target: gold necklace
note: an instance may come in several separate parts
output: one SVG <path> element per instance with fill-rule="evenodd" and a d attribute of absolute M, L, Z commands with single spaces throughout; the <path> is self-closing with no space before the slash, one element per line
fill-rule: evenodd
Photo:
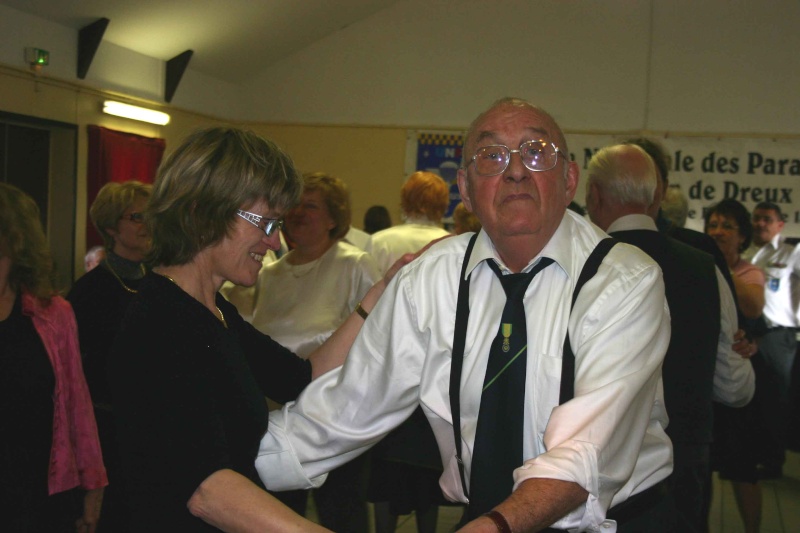
<path fill-rule="evenodd" d="M 219 307 L 215 305 L 215 307 L 217 310 L 219 314 L 219 318 L 225 328 L 227 329 L 228 327 L 226 320 L 223 313 Z"/>
<path fill-rule="evenodd" d="M 219 307 L 215 305 L 215 307 L 219 315 L 218 319 L 226 329 L 229 327 L 223 313 Z M 178 286 L 177 282 L 170 276 L 164 273 L 156 272 L 158 274 L 164 277 L 170 281 L 177 286 Z"/>
<path fill-rule="evenodd" d="M 108 260 L 104 258 L 103 262 L 106 267 L 118 281 L 124 290 L 130 293 L 135 294 L 139 291 L 129 287 L 124 283 L 122 279 L 115 271 Z M 144 265 L 140 263 L 140 268 L 143 276 L 146 274 Z"/>

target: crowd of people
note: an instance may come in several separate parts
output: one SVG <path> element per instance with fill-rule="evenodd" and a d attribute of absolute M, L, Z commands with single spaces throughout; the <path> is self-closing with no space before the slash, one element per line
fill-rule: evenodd
<path fill-rule="evenodd" d="M 704 233 L 685 229 L 686 199 L 669 184 L 669 157 L 658 143 L 640 137 L 598 150 L 587 166 L 585 211 L 575 202 L 579 175 L 561 128 L 547 111 L 520 99 L 503 98 L 475 118 L 467 132 L 457 182 L 462 202 L 451 211 L 449 185 L 432 172 L 413 172 L 398 191 L 402 222 L 393 226 L 386 206 L 370 206 L 359 229 L 354 226 L 348 188 L 343 179 L 321 172 L 300 174 L 287 154 L 274 143 L 246 130 L 218 126 L 190 134 L 163 162 L 153 185 L 132 181 L 104 185 L 90 207 L 90 217 L 104 244 L 86 254 L 86 270 L 63 299 L 53 287 L 54 269 L 38 208 L 20 188 L 0 183 L 0 419 L 5 431 L 0 505 L 15 532 L 259 531 L 324 531 L 392 533 L 399 515 L 415 512 L 419 533 L 435 533 L 439 505 L 464 506 L 458 532 L 582 531 L 707 532 L 712 470 L 732 483 L 746 532 L 760 530 L 762 480 L 781 476 L 789 437 L 800 288 L 800 249 L 785 242 L 780 205 L 760 202 L 751 213 L 737 200 L 726 199 L 704 210 Z M 319 520 L 306 519 L 308 498 L 313 497 Z M 367 501 L 374 503 L 374 525 L 368 522 Z"/>

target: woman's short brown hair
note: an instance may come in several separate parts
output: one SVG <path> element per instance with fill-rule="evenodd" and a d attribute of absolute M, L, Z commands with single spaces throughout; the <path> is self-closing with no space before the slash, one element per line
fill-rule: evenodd
<path fill-rule="evenodd" d="M 336 225 L 328 232 L 331 239 L 336 240 L 345 236 L 349 230 L 351 222 L 351 210 L 349 194 L 345 183 L 340 179 L 322 172 L 304 174 L 304 191 L 320 191 L 329 213 Z"/>
<path fill-rule="evenodd" d="M 104 240 L 104 247 L 108 250 L 112 250 L 114 245 L 114 239 L 106 230 L 111 229 L 116 229 L 120 219 L 128 208 L 139 198 L 149 199 L 152 191 L 152 186 L 135 180 L 130 180 L 122 183 L 114 182 L 108 183 L 101 188 L 91 206 L 89 213 L 92 223 Z"/>
<path fill-rule="evenodd" d="M 180 265 L 191 261 L 202 249 L 217 243 L 227 236 L 235 221 L 237 210 L 263 199 L 271 209 L 280 213 L 294 205 L 300 197 L 302 182 L 290 158 L 276 144 L 248 131 L 226 127 L 215 127 L 196 132 L 188 137 L 164 162 L 159 170 L 152 196 L 145 214 L 145 219 L 152 238 L 152 245 L 148 260 L 151 265 Z"/>

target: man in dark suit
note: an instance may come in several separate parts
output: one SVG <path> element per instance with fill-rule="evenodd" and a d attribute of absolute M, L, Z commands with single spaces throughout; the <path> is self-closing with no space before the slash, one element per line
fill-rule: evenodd
<path fill-rule="evenodd" d="M 657 177 L 653 160 L 638 146 L 627 144 L 601 149 L 589 163 L 586 204 L 591 220 L 618 240 L 637 246 L 653 258 L 663 270 L 667 301 L 670 309 L 672 332 L 663 370 L 665 402 L 670 421 L 667 431 L 674 445 L 674 470 L 670 480 L 684 531 L 702 531 L 706 522 L 702 505 L 709 465 L 709 446 L 712 439 L 713 419 L 712 400 L 733 406 L 745 405 L 751 399 L 754 389 L 754 377 L 750 363 L 732 351 L 733 335 L 737 328 L 736 309 L 731 291 L 711 256 L 659 232 L 652 214 L 648 214 L 657 193 Z"/>
<path fill-rule="evenodd" d="M 662 145 L 649 138 L 640 137 L 627 140 L 624 144 L 631 144 L 641 147 L 652 159 L 655 166 L 657 185 L 655 190 L 653 203 L 648 207 L 647 214 L 654 218 L 659 231 L 683 243 L 712 255 L 716 265 L 722 273 L 731 290 L 735 294 L 733 283 L 724 257 L 714 239 L 704 233 L 673 224 L 664 214 L 661 208 L 661 202 L 666 196 L 669 185 L 669 157 Z"/>

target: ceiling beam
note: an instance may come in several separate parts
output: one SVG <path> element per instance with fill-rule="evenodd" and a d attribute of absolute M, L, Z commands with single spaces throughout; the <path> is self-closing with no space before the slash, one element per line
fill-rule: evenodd
<path fill-rule="evenodd" d="M 86 26 L 79 31 L 78 51 L 77 72 L 78 79 L 85 79 L 95 54 L 102 40 L 105 31 L 110 21 L 108 18 L 101 18 L 96 21 Z"/>

